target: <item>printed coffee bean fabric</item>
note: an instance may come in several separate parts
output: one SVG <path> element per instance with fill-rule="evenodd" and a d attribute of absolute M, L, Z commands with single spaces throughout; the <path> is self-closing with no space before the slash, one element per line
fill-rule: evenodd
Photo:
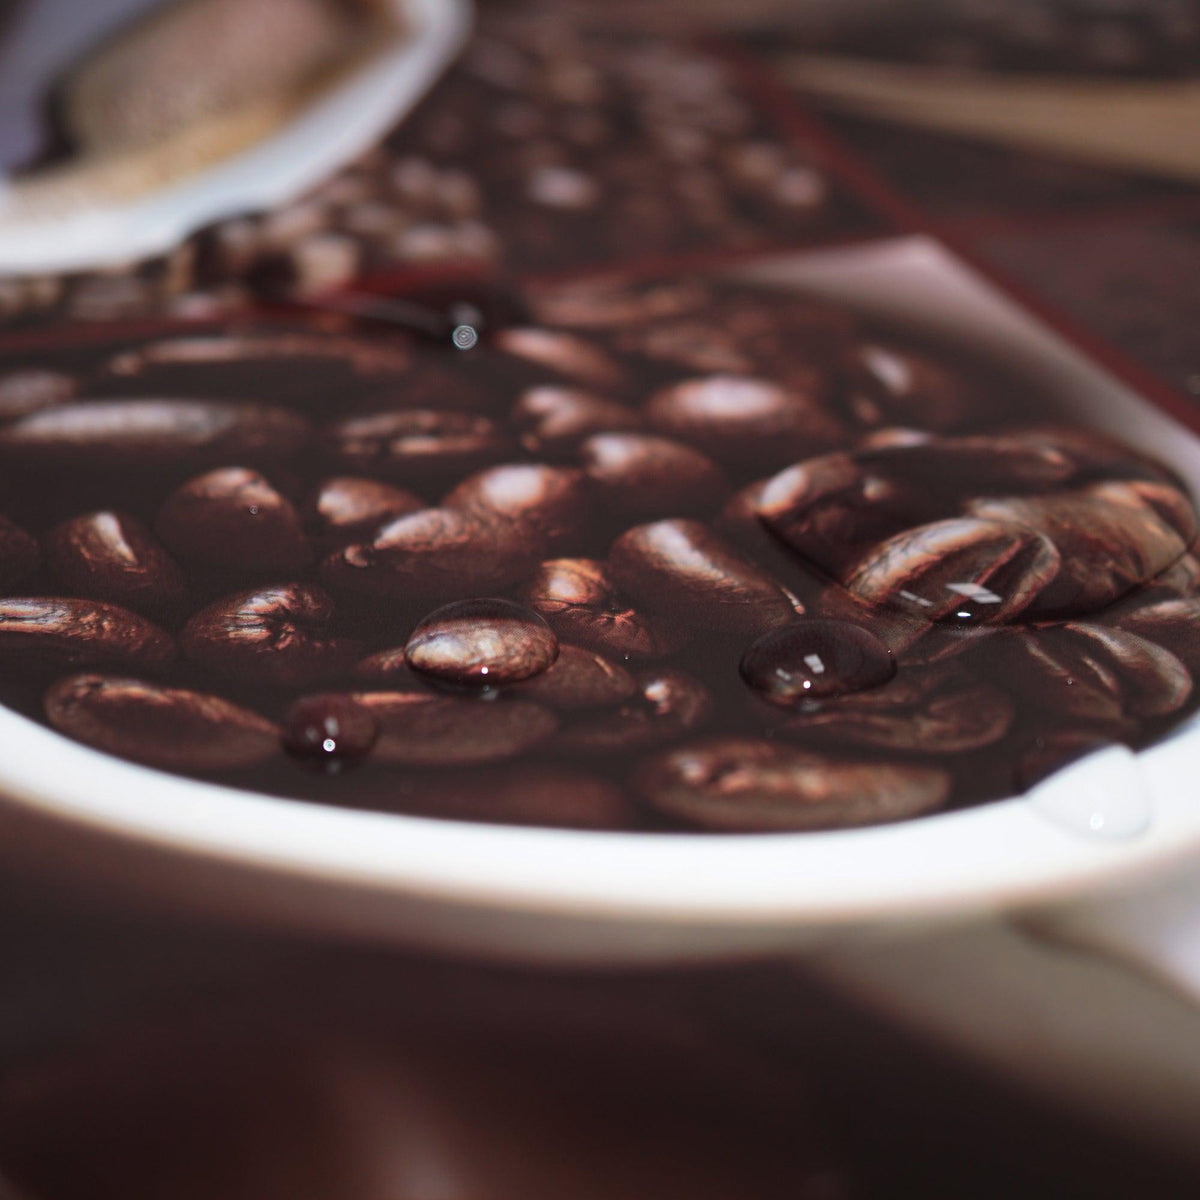
<path fill-rule="evenodd" d="M 1191 552 L 1198 526 L 1190 498 L 1166 468 L 1085 428 L 1058 424 L 1028 387 L 946 349 L 921 348 L 801 294 L 691 276 L 639 285 L 565 284 L 473 303 L 494 318 L 471 350 L 374 327 L 261 324 L 93 343 L 61 354 L 30 350 L 0 375 L 11 418 L 0 429 L 0 653 L 3 699 L 86 744 L 147 765 L 290 795 L 461 818 L 594 828 L 811 829 L 895 820 L 1013 793 L 1083 751 L 1111 741 L 1141 744 L 1192 709 L 1199 569 Z"/>

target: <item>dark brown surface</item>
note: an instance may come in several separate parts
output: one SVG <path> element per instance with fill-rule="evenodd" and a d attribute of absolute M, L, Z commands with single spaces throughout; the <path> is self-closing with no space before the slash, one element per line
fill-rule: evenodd
<path fill-rule="evenodd" d="M 194 1200 L 459 1200 L 622 1200 L 634 1196 L 772 1200 L 882 1200 L 1037 1197 L 1185 1200 L 1200 1183 L 1193 1173 L 1126 1142 L 1118 1131 L 1084 1123 L 887 1026 L 785 965 L 592 974 L 489 968 L 216 930 L 195 922 L 123 913 L 95 900 L 8 883 L 0 907 L 0 946 L 8 966 L 0 990 L 0 1166 L 36 1200 L 183 1198 Z M 421 1191 L 422 1172 L 435 1169 L 447 1183 L 442 1191 Z"/>

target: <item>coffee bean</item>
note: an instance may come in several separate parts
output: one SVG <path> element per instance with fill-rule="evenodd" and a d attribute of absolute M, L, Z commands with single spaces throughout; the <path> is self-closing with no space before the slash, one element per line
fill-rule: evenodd
<path fill-rule="evenodd" d="M 370 784 L 366 801 L 384 809 L 441 818 L 527 826 L 543 826 L 601 830 L 627 829 L 638 824 L 638 815 L 617 783 L 582 771 L 557 766 L 520 763 L 457 769 L 451 772 L 407 772 L 403 775 L 378 774 Z"/>
<path fill-rule="evenodd" d="M 572 455 L 582 442 L 593 434 L 613 432 L 636 432 L 642 428 L 643 422 L 640 414 L 625 405 L 577 388 L 547 385 L 529 389 L 522 393 L 512 411 L 511 420 L 522 431 L 522 444 L 533 454 L 555 457 Z"/>
<path fill-rule="evenodd" d="M 637 694 L 614 710 L 578 718 L 559 733 L 554 745 L 560 750 L 589 754 L 604 754 L 636 750 L 660 745 L 699 727 L 708 719 L 712 710 L 712 698 L 702 683 L 686 672 L 671 668 L 642 670 L 635 677 Z"/>
<path fill-rule="evenodd" d="M 1009 433 L 934 438 L 927 441 L 857 451 L 854 457 L 865 469 L 896 484 L 919 491 L 940 504 L 956 506 L 964 497 L 1050 489 L 1072 478 L 1079 468 L 1067 452 L 1043 438 L 1024 436 L 1020 430 Z"/>
<path fill-rule="evenodd" d="M 1105 608 L 1138 585 L 1148 582 L 1184 554 L 1190 541 L 1176 525 L 1178 505 L 1169 503 L 1160 488 L 1149 499 L 1136 482 L 1110 482 L 1043 496 L 977 499 L 967 509 L 976 517 L 1028 527 L 1053 542 L 1061 555 L 1061 568 L 1054 580 L 1029 604 L 1029 617 L 1074 617 Z M 1186 504 L 1171 487 L 1164 490 Z"/>
<path fill-rule="evenodd" d="M 1041 445 L 1068 459 L 1073 465 L 1072 479 L 1078 482 L 1093 480 L 1110 480 L 1122 477 L 1152 479 L 1170 482 L 1170 475 L 1163 466 L 1125 444 L 1094 430 L 1078 427 L 1043 424 L 1019 430 L 1019 438 L 1028 445 Z"/>
<path fill-rule="evenodd" d="M 616 706 L 633 696 L 638 686 L 628 671 L 594 651 L 577 645 L 560 645 L 557 659 L 542 673 L 520 685 L 519 694 L 522 698 L 535 701 L 556 709 L 580 709 Z"/>
<path fill-rule="evenodd" d="M 207 568 L 263 574 L 290 574 L 306 567 L 313 557 L 296 508 L 258 472 L 238 467 L 225 467 L 191 479 L 169 495 L 158 512 L 156 531 L 169 548 L 185 562 Z"/>
<path fill-rule="evenodd" d="M 0 589 L 10 590 L 23 582 L 37 571 L 41 558 L 41 552 L 35 539 L 7 517 L 0 515 Z"/>
<path fill-rule="evenodd" d="M 527 371 L 546 372 L 586 387 L 596 387 L 603 390 L 620 388 L 624 381 L 624 373 L 619 365 L 595 344 L 575 334 L 530 326 L 499 330 L 491 340 L 496 349 L 523 365 Z"/>
<path fill-rule="evenodd" d="M 1188 596 L 1162 600 L 1142 605 L 1108 617 L 1121 629 L 1168 649 L 1183 662 L 1194 676 L 1200 673 L 1200 597 Z"/>
<path fill-rule="evenodd" d="M 412 353 L 403 343 L 290 331 L 207 335 L 165 339 L 122 352 L 108 361 L 99 381 L 101 389 L 129 391 L 132 386 L 147 394 L 183 396 L 242 396 L 269 395 L 279 403 L 309 407 L 318 411 L 334 411 L 344 406 L 347 393 L 366 384 L 378 385 L 402 377 L 412 364 Z"/>
<path fill-rule="evenodd" d="M 790 717 L 782 729 L 790 736 L 820 743 L 830 742 L 848 746 L 939 755 L 954 755 L 976 750 L 1000 741 L 1013 722 L 1014 708 L 1009 696 L 997 688 L 942 667 L 921 668 L 909 667 L 890 681 L 868 690 L 819 700 Z"/>
<path fill-rule="evenodd" d="M 836 579 L 847 567 L 879 541 L 930 517 L 927 503 L 919 491 L 900 485 L 865 465 L 859 458 L 841 452 L 805 460 L 760 483 L 747 498 L 752 517 L 761 521 L 779 539 L 819 573 Z"/>
<path fill-rule="evenodd" d="M 304 447 L 312 431 L 305 419 L 284 409 L 249 403 L 241 404 L 199 400 L 137 399 L 69 402 L 31 414 L 0 428 L 0 461 L 25 471 L 92 471 L 112 478 L 126 473 L 155 474 L 167 469 L 196 469 L 231 462 L 256 465 L 287 460 Z"/>
<path fill-rule="evenodd" d="M 419 674 L 443 683 L 479 687 L 500 686 L 530 678 L 547 670 L 558 656 L 558 641 L 548 624 L 537 612 L 504 599 L 479 599 L 453 602 L 428 615 L 415 627 L 405 647 L 408 665 Z"/>
<path fill-rule="evenodd" d="M 425 686 L 408 664 L 405 646 L 396 646 L 377 651 L 361 659 L 355 669 L 355 676 L 364 681 L 387 684 L 388 690 L 399 691 L 403 690 L 420 691 Z"/>
<path fill-rule="evenodd" d="M 349 672 L 362 651 L 357 643 L 332 633 L 333 600 L 314 584 L 294 583 L 244 591 L 222 598 L 198 612 L 187 623 L 180 636 L 183 653 L 195 663 L 218 674 L 252 684 L 301 688 Z"/>
<path fill-rule="evenodd" d="M 78 386 L 74 377 L 60 371 L 41 368 L 27 368 L 0 374 L 0 422 L 14 420 L 65 403 L 77 394 Z"/>
<path fill-rule="evenodd" d="M 561 638 L 573 640 L 619 658 L 632 659 L 658 658 L 674 652 L 686 641 L 686 632 L 634 609 L 627 600 L 618 594 L 604 566 L 592 559 L 564 559 L 545 561 L 521 594 L 523 600 L 542 615 Z"/>
<path fill-rule="evenodd" d="M 830 449 L 845 438 L 838 422 L 826 411 L 820 390 L 815 386 L 807 392 L 786 389 L 766 380 L 728 375 L 713 375 L 672 385 L 653 395 L 645 408 L 647 418 L 653 430 L 692 445 L 724 465 L 761 472 L 776 470 L 796 461 Z"/>
<path fill-rule="evenodd" d="M 843 762 L 769 741 L 744 738 L 722 738 L 667 750 L 640 768 L 634 776 L 634 788 L 653 810 L 694 827 L 717 831 L 740 832 L 842 828 L 902 820 L 936 811 L 947 803 L 951 779 L 945 770 L 916 764 L 879 761 L 867 763 Z"/>
<path fill-rule="evenodd" d="M 350 545 L 332 554 L 322 565 L 322 578 L 331 589 L 367 595 L 392 597 L 415 605 L 449 601 L 466 593 L 482 594 L 507 589 L 535 569 L 541 548 L 532 544 L 517 524 L 486 520 L 476 513 L 447 508 L 432 508 L 399 517 L 379 530 L 373 542 Z"/>
<path fill-rule="evenodd" d="M 482 700 L 412 692 L 367 692 L 355 694 L 356 701 L 370 710 L 379 721 L 381 733 L 373 755 L 378 762 L 414 766 L 465 766 L 504 760 L 521 754 L 547 739 L 555 730 L 558 722 L 548 709 L 536 704 L 506 698 Z"/>
<path fill-rule="evenodd" d="M 967 384 L 957 372 L 933 359 L 896 346 L 873 342 L 856 345 L 851 359 L 847 406 L 856 422 L 869 427 L 896 424 L 910 425 L 929 430 L 943 431 L 953 429 L 978 412 L 980 399 L 970 395 Z"/>
<path fill-rule="evenodd" d="M 617 330 L 645 328 L 647 322 L 676 316 L 703 308 L 714 299 L 712 290 L 696 278 L 684 281 L 652 285 L 638 291 L 603 283 L 588 282 L 581 285 L 567 286 L 534 296 L 535 315 L 546 324 L 578 330 Z"/>
<path fill-rule="evenodd" d="M 789 708 L 811 700 L 866 690 L 886 683 L 896 675 L 895 657 L 881 641 L 865 629 L 845 622 L 808 618 L 767 633 L 751 645 L 741 660 L 740 671 L 745 683 L 773 704 Z"/>
<path fill-rule="evenodd" d="M 99 667 L 159 672 L 175 657 L 174 641 L 162 629 L 135 613 L 114 604 L 78 599 L 37 597 L 0 599 L 0 661 L 11 667 L 35 671 Z"/>
<path fill-rule="evenodd" d="M 271 759 L 278 751 L 278 728 L 257 713 L 214 695 L 181 688 L 164 687 L 140 680 L 89 674 L 72 676 L 53 685 L 44 697 L 47 720 L 59 731 L 94 748 L 164 770 L 196 772 L 217 772 L 248 768 Z"/>
<path fill-rule="evenodd" d="M 139 608 L 158 608 L 178 602 L 185 593 L 184 578 L 180 568 L 146 526 L 135 517 L 123 512 L 99 511 L 76 516 L 56 526 L 46 537 L 46 560 L 51 572 L 61 584 L 73 594 Z"/>
<path fill-rule="evenodd" d="M 490 525 L 505 524 L 518 533 L 540 558 L 543 554 L 568 551 L 578 543 L 591 519 L 594 501 L 587 479 L 580 470 L 536 464 L 508 464 L 490 468 L 467 478 L 445 496 L 442 502 L 445 507 L 475 514 Z"/>
<path fill-rule="evenodd" d="M 282 736 L 284 749 L 294 758 L 306 766 L 330 774 L 335 774 L 355 765 L 369 754 L 379 736 L 379 723 L 374 713 L 347 694 L 327 693 L 302 697 L 291 705 L 285 717 Z"/>
<path fill-rule="evenodd" d="M 516 448 L 511 436 L 489 418 L 466 413 L 428 409 L 407 409 L 349 418 L 328 426 L 325 433 L 330 461 L 339 469 L 384 478 L 419 491 L 436 491 L 463 475 L 510 457 Z"/>
<path fill-rule="evenodd" d="M 649 611 L 697 627 L 734 633 L 757 634 L 786 623 L 796 614 L 792 603 L 776 581 L 722 542 L 707 526 L 695 520 L 668 520 L 635 527 L 619 537 L 610 550 L 609 569 L 616 585 Z"/>
<path fill-rule="evenodd" d="M 370 538 L 385 524 L 395 518 L 413 513 L 425 507 L 424 501 L 411 492 L 373 479 L 354 477 L 332 477 L 322 481 L 307 506 L 314 537 L 317 542 L 330 549 Z"/>
<path fill-rule="evenodd" d="M 1032 528 L 997 517 L 991 520 L 959 518 L 918 526 L 887 539 L 844 575 L 846 588 L 858 598 L 874 604 L 889 606 L 918 619 L 962 623 L 1009 621 L 1029 609 L 1060 572 L 1060 556 L 1050 539 Z"/>
<path fill-rule="evenodd" d="M 606 433 L 590 437 L 580 445 L 580 457 L 587 475 L 607 512 L 625 520 L 646 521 L 664 517 L 708 515 L 721 504 L 728 492 L 728 485 L 723 472 L 710 458 L 689 446 L 661 437 L 624 433 Z"/>
<path fill-rule="evenodd" d="M 1055 713 L 1097 722 L 1101 727 L 1135 717 L 1150 718 L 1170 714 L 1183 706 L 1192 692 L 1192 678 L 1185 665 L 1170 651 L 1134 633 L 1083 622 L 1069 622 L 1054 627 L 1008 632 L 984 643 L 974 652 L 976 661 L 992 675 L 1003 680 L 1026 704 Z"/>

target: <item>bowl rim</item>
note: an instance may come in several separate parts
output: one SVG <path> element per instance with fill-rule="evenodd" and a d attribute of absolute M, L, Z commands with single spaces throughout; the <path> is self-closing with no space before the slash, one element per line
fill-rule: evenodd
<path fill-rule="evenodd" d="M 1037 903 L 1138 877 L 1200 848 L 1200 812 L 1183 782 L 1200 757 L 1200 726 L 1195 725 L 1140 753 L 1118 750 L 1129 769 L 1114 771 L 1098 757 L 1071 765 L 1025 796 L 891 824 L 836 831 L 758 834 L 590 831 L 496 825 L 352 809 L 261 794 L 140 766 L 83 746 L 11 710 L 0 709 L 0 740 L 9 748 L 0 766 L 1 806 L 55 819 L 150 854 L 172 854 L 247 867 L 262 876 L 299 878 L 356 891 L 486 909 L 664 923 L 787 925 L 880 921 Z M 1076 832 L 1045 816 L 1046 796 L 1070 794 L 1084 771 L 1113 780 L 1114 794 L 1139 782 L 1153 809 L 1147 826 L 1133 836 L 1109 838 Z"/>

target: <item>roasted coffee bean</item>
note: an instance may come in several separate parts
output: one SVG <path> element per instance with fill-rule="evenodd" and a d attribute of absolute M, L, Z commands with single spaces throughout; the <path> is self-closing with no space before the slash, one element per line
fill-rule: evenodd
<path fill-rule="evenodd" d="M 886 761 L 842 762 L 770 741 L 745 738 L 725 738 L 685 745 L 662 753 L 636 771 L 633 786 L 652 810 L 694 827 L 730 832 L 842 828 L 902 820 L 933 812 L 944 806 L 951 790 L 949 773 L 936 767 Z"/>
<path fill-rule="evenodd" d="M 1009 731 L 1015 711 L 1009 696 L 989 683 L 976 681 L 939 666 L 922 670 L 914 667 L 903 670 L 891 681 L 868 690 L 818 700 L 790 717 L 782 729 L 791 736 L 820 743 L 829 742 L 856 747 L 939 755 L 961 754 L 996 743 Z"/>
<path fill-rule="evenodd" d="M 38 568 L 42 556 L 36 540 L 8 518 L 0 515 L 0 589 L 10 590 L 29 578 Z"/>
<path fill-rule="evenodd" d="M 642 670 L 635 676 L 636 694 L 614 710 L 581 717 L 560 732 L 554 746 L 561 751 L 591 754 L 617 753 L 657 746 L 700 727 L 712 713 L 712 698 L 702 683 L 686 672 L 671 668 Z"/>
<path fill-rule="evenodd" d="M 517 532 L 537 555 L 569 551 L 578 542 L 591 519 L 594 499 L 587 478 L 578 469 L 519 463 L 493 467 L 468 477 L 445 496 L 442 502 L 445 507 L 473 513 L 490 525 L 502 524 Z"/>
<path fill-rule="evenodd" d="M 366 383 L 376 385 L 402 377 L 412 364 L 413 354 L 403 343 L 321 335 L 306 331 L 206 335 L 165 339 L 117 354 L 108 362 L 99 382 L 104 390 L 136 388 L 156 395 L 203 396 L 269 395 L 279 402 L 333 412 L 344 405 L 347 392 Z"/>
<path fill-rule="evenodd" d="M 79 599 L 37 597 L 0 599 L 0 661 L 12 668 L 25 668 L 34 671 L 97 667 L 156 672 L 166 667 L 175 656 L 175 644 L 168 634 L 145 618 L 115 604 Z"/>
<path fill-rule="evenodd" d="M 895 655 L 904 655 L 906 662 L 913 653 L 913 649 L 939 631 L 960 636 L 968 633 L 991 629 L 991 626 L 934 624 L 921 616 L 863 599 L 836 583 L 826 582 L 814 595 L 806 600 L 808 612 L 814 616 L 854 625 L 866 629 Z"/>
<path fill-rule="evenodd" d="M 646 322 L 674 317 L 706 307 L 714 298 L 713 290 L 697 279 L 657 284 L 638 290 L 589 282 L 582 285 L 566 286 L 534 297 L 535 315 L 545 324 L 579 330 L 621 330 L 646 328 Z"/>
<path fill-rule="evenodd" d="M 660 518 L 706 515 L 717 509 L 729 491 L 723 471 L 706 455 L 687 445 L 661 437 L 624 433 L 606 433 L 589 437 L 579 448 L 585 472 L 606 512 L 625 520 L 646 521 Z"/>
<path fill-rule="evenodd" d="M 554 709 L 583 709 L 615 706 L 632 697 L 637 689 L 636 681 L 628 671 L 595 651 L 576 645 L 560 644 L 557 658 L 543 673 L 527 680 L 518 691 L 522 698 L 542 703 Z"/>
<path fill-rule="evenodd" d="M 367 757 L 379 736 L 379 723 L 374 713 L 347 694 L 328 693 L 305 696 L 293 703 L 285 716 L 282 735 L 284 750 L 305 766 L 330 774 L 335 774 L 355 765 Z"/>
<path fill-rule="evenodd" d="M 396 518 L 418 511 L 426 506 L 414 493 L 380 481 L 356 477 L 334 477 L 322 481 L 307 507 L 314 538 L 321 545 L 331 548 L 369 539 L 385 524 Z"/>
<path fill-rule="evenodd" d="M 1160 464 L 1135 451 L 1132 447 L 1091 429 L 1044 424 L 1024 428 L 1019 431 L 1019 438 L 1028 445 L 1041 445 L 1069 459 L 1074 468 L 1072 479 L 1077 482 L 1123 478 L 1154 479 L 1171 483 L 1170 473 Z"/>
<path fill-rule="evenodd" d="M 140 680 L 85 673 L 61 680 L 48 690 L 44 704 L 48 721 L 59 731 L 94 748 L 164 770 L 214 772 L 248 768 L 271 759 L 278 751 L 279 731 L 275 725 L 257 713 L 217 696 L 182 688 L 165 687 Z"/>
<path fill-rule="evenodd" d="M 601 830 L 628 829 L 638 824 L 638 815 L 620 787 L 612 781 L 582 771 L 556 766 L 525 763 L 395 775 L 379 772 L 368 785 L 367 802 L 387 810 L 451 819 L 528 826 L 545 826 Z"/>
<path fill-rule="evenodd" d="M 558 641 L 547 622 L 535 611 L 504 599 L 478 599 L 453 602 L 428 615 L 413 629 L 406 646 L 407 663 L 416 673 L 442 683 L 478 687 L 499 686 L 528 679 L 547 670 L 558 656 Z"/>
<path fill-rule="evenodd" d="M 0 422 L 18 419 L 39 411 L 65 403 L 77 394 L 78 386 L 74 377 L 60 371 L 38 368 L 30 368 L 8 372 L 0 376 Z"/>
<path fill-rule="evenodd" d="M 355 669 L 355 676 L 364 681 L 388 684 L 388 690 L 398 691 L 403 690 L 421 691 L 425 686 L 408 664 L 405 646 L 396 646 L 377 651 L 361 659 Z"/>
<path fill-rule="evenodd" d="M 742 657 L 740 671 L 743 679 L 755 692 L 777 706 L 792 707 L 812 700 L 866 690 L 886 683 L 896 675 L 895 656 L 879 639 L 862 627 L 845 622 L 808 618 L 772 631 L 755 641 Z"/>
<path fill-rule="evenodd" d="M 359 594 L 392 597 L 414 605 L 449 601 L 466 593 L 485 594 L 506 589 L 534 571 L 541 552 L 515 523 L 488 520 L 474 512 L 434 507 L 403 516 L 385 525 L 370 543 L 354 544 L 332 554 L 322 565 L 322 578 L 330 588 Z"/>
<path fill-rule="evenodd" d="M 467 766 L 514 758 L 549 738 L 557 727 L 557 720 L 549 710 L 537 704 L 506 698 L 480 700 L 414 692 L 367 692 L 355 694 L 356 701 L 370 710 L 378 719 L 381 731 L 373 755 L 378 762 L 414 766 Z"/>
<path fill-rule="evenodd" d="M 1180 710 L 1192 692 L 1192 677 L 1180 659 L 1165 648 L 1134 633 L 1083 622 L 1069 622 L 1061 625 L 1006 633 L 979 645 L 973 660 L 1004 681 L 1025 703 L 1057 714 L 1096 722 L 1102 727 L 1131 718 L 1154 718 Z"/>
<path fill-rule="evenodd" d="M 815 386 L 808 391 L 790 390 L 763 379 L 724 375 L 715 375 L 671 385 L 651 397 L 645 414 L 653 430 L 697 447 L 716 461 L 734 468 L 767 472 L 833 448 L 844 436 L 841 426 L 826 409 L 820 389 Z"/>
<path fill-rule="evenodd" d="M 511 420 L 522 431 L 522 443 L 532 454 L 559 457 L 571 456 L 583 441 L 594 434 L 616 432 L 638 432 L 644 424 L 641 415 L 627 406 L 577 388 L 546 385 L 527 389 L 519 398 L 512 411 Z"/>
<path fill-rule="evenodd" d="M 603 390 L 619 389 L 624 382 L 624 373 L 618 363 L 595 344 L 576 334 L 536 327 L 517 327 L 498 331 L 491 341 L 497 350 L 524 365 L 525 369 L 538 373 L 548 373 L 587 387 L 595 387 Z"/>
<path fill-rule="evenodd" d="M 184 578 L 180 568 L 146 526 L 136 518 L 123 512 L 99 511 L 73 517 L 52 529 L 45 539 L 46 560 L 52 574 L 72 594 L 121 604 L 136 608 L 158 608 L 178 602 L 185 593 Z"/>
<path fill-rule="evenodd" d="M 835 578 L 878 541 L 932 516 L 921 494 L 895 483 L 848 454 L 836 453 L 809 459 L 790 467 L 758 485 L 748 499 L 754 514 L 774 535 L 820 573 Z"/>
<path fill-rule="evenodd" d="M 458 412 L 427 409 L 407 409 L 349 418 L 330 425 L 325 432 L 329 458 L 338 468 L 367 475 L 381 477 L 420 491 L 435 491 L 470 472 L 511 457 L 516 448 L 511 436 L 488 417 Z"/>
<path fill-rule="evenodd" d="M 911 489 L 917 489 L 944 505 L 957 505 L 964 497 L 1011 492 L 1046 491 L 1072 478 L 1078 471 L 1075 461 L 1062 449 L 1043 438 L 1027 437 L 1020 431 L 993 434 L 935 438 L 927 441 L 857 451 L 853 457 L 870 473 Z"/>
<path fill-rule="evenodd" d="M 329 596 L 313 584 L 293 583 L 240 592 L 217 601 L 198 612 L 187 623 L 180 636 L 183 653 L 195 663 L 218 674 L 252 684 L 303 687 L 349 672 L 361 653 L 359 644 L 330 631 L 335 606 Z"/>
<path fill-rule="evenodd" d="M 854 421 L 865 426 L 900 424 L 938 431 L 950 430 L 962 424 L 979 410 L 979 399 L 969 394 L 968 386 L 956 371 L 930 358 L 896 346 L 869 342 L 856 346 L 851 360 L 847 404 Z"/>
<path fill-rule="evenodd" d="M 1050 539 L 1033 528 L 997 517 L 993 519 L 956 518 L 919 526 L 890 537 L 844 575 L 845 587 L 857 597 L 874 604 L 888 606 L 918 619 L 962 623 L 1010 621 L 1030 608 L 1060 572 L 1060 554 Z"/>
<path fill-rule="evenodd" d="M 25 471 L 92 471 L 114 477 L 129 472 L 155 474 L 167 469 L 198 469 L 230 462 L 256 465 L 287 460 L 305 446 L 312 430 L 303 418 L 287 410 L 258 404 L 178 399 L 133 399 L 70 402 L 36 412 L 0 428 L 0 461 Z"/>
<path fill-rule="evenodd" d="M 1169 650 L 1185 664 L 1193 676 L 1200 674 L 1200 597 L 1188 596 L 1161 600 L 1138 606 L 1105 619 L 1113 621 L 1120 629 L 1146 639 Z"/>
<path fill-rule="evenodd" d="M 756 634 L 789 622 L 796 610 L 781 586 L 761 569 L 732 550 L 707 526 L 695 520 L 668 520 L 634 527 L 617 539 L 610 550 L 609 569 L 616 585 L 646 610 L 697 627 L 733 633 Z"/>
<path fill-rule="evenodd" d="M 292 574 L 310 565 L 313 556 L 296 509 L 262 474 L 241 467 L 224 467 L 191 479 L 168 496 L 159 511 L 155 528 L 165 544 L 183 561 L 206 568 L 262 574 Z"/>
<path fill-rule="evenodd" d="M 1176 527 L 1187 500 L 1168 485 L 1156 485 L 1147 496 L 1148 484 L 1120 481 L 1092 485 L 1077 490 L 1040 496 L 991 498 L 974 501 L 967 508 L 974 516 L 1034 529 L 1055 544 L 1061 556 L 1061 568 L 1053 581 L 1029 604 L 1028 617 L 1074 617 L 1105 608 L 1137 586 L 1151 580 L 1185 553 L 1195 533 Z"/>
<path fill-rule="evenodd" d="M 632 659 L 658 658 L 674 652 L 686 641 L 686 632 L 637 610 L 617 592 L 603 564 L 590 559 L 564 559 L 545 561 L 522 592 L 522 599 L 542 615 L 561 638 L 575 641 L 619 658 Z"/>

